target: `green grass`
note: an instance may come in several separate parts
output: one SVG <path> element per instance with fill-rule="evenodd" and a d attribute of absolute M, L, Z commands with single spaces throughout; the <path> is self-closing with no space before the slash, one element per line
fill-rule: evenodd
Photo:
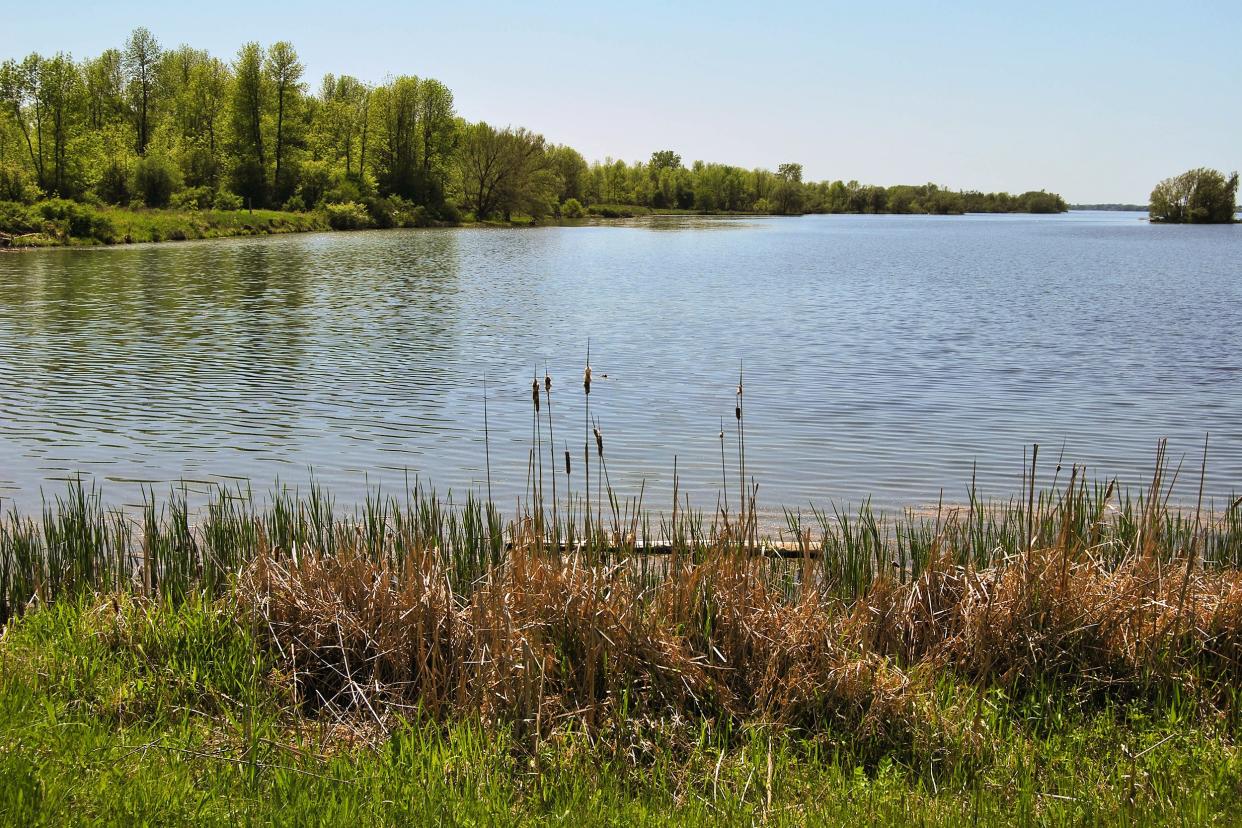
<path fill-rule="evenodd" d="M 570 824 L 902 824 L 1232 824 L 1242 806 L 1242 759 L 1234 720 L 1203 718 L 1189 702 L 1170 698 L 1153 705 L 1089 704 L 1051 686 L 1014 700 L 995 690 L 978 699 L 970 688 L 945 681 L 935 697 L 943 740 L 901 753 L 876 756 L 854 732 L 827 732 L 810 736 L 760 725 L 729 732 L 707 721 L 623 723 L 601 738 L 564 726 L 534 745 L 509 729 L 464 720 L 441 725 L 412 712 L 386 734 L 365 721 L 306 716 L 290 703 L 288 683 L 229 610 L 200 600 L 150 604 L 121 597 L 67 602 L 35 610 L 6 628 L 0 647 L 0 819 L 7 824 Z"/>
<path fill-rule="evenodd" d="M 51 200 L 28 206 L 7 202 L 0 203 L 0 232 L 12 237 L 11 244 L 19 247 L 137 243 L 300 232 L 329 229 L 325 216 L 319 212 L 301 213 L 266 210 L 246 211 L 148 209 L 97 206 L 61 200 Z"/>

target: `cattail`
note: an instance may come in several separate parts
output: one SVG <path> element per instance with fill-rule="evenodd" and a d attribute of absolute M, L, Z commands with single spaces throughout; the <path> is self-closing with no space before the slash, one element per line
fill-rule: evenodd
<path fill-rule="evenodd" d="M 597 453 L 602 459 L 603 451 L 603 441 L 602 434 L 597 424 L 593 429 L 597 448 Z"/>
<path fill-rule="evenodd" d="M 590 395 L 592 376 L 592 370 L 588 362 L 584 370 L 583 383 L 585 394 Z"/>
<path fill-rule="evenodd" d="M 540 411 L 540 398 L 539 385 L 537 379 L 532 381 L 532 397 L 536 414 Z"/>
<path fill-rule="evenodd" d="M 571 475 L 571 456 L 569 450 L 566 448 L 564 452 L 565 472 L 567 477 Z"/>
<path fill-rule="evenodd" d="M 740 405 L 735 405 L 735 418 L 740 422 L 742 415 L 742 409 Z"/>
<path fill-rule="evenodd" d="M 550 394 L 551 389 L 552 385 L 552 379 L 545 368 L 545 374 L 544 381 L 545 391 Z"/>

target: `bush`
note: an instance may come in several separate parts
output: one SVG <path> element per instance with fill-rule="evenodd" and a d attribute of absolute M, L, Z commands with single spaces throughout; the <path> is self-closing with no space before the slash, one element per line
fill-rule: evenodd
<path fill-rule="evenodd" d="M 47 223 L 51 224 L 53 232 L 61 236 L 82 239 L 92 239 L 111 244 L 116 240 L 116 230 L 110 219 L 92 207 L 61 199 L 54 199 L 39 203 L 34 209 Z"/>
<path fill-rule="evenodd" d="M 338 203 L 360 202 L 362 198 L 361 191 L 357 183 L 351 180 L 340 180 L 322 196 L 322 201 L 326 203 Z"/>
<path fill-rule="evenodd" d="M 329 162 L 312 160 L 303 163 L 301 167 L 301 181 L 299 192 L 305 205 L 309 208 L 314 208 L 324 199 L 325 195 L 334 185 L 335 178 Z"/>
<path fill-rule="evenodd" d="M 760 198 L 753 204 L 752 209 L 753 212 L 761 214 L 769 214 L 773 212 L 770 202 L 765 198 Z"/>
<path fill-rule="evenodd" d="M 0 164 L 0 200 L 28 204 L 35 202 L 42 196 L 42 192 L 32 178 L 20 165 L 10 162 Z"/>
<path fill-rule="evenodd" d="M 397 213 L 399 208 L 393 199 L 378 197 L 368 197 L 363 199 L 362 204 L 368 215 L 373 226 L 383 229 L 387 229 L 397 226 Z"/>
<path fill-rule="evenodd" d="M 0 232 L 12 235 L 20 235 L 29 233 L 38 232 L 42 229 L 42 222 L 35 211 L 18 202 L 6 200 L 0 202 Z"/>
<path fill-rule="evenodd" d="M 242 203 L 254 207 L 260 207 L 266 204 L 267 191 L 266 174 L 262 165 L 256 160 L 242 160 L 232 170 L 232 191 L 242 197 Z"/>
<path fill-rule="evenodd" d="M 443 221 L 455 224 L 460 224 L 463 220 L 463 215 L 460 209 L 454 204 L 450 202 L 446 202 L 439 207 L 437 211 L 439 218 Z"/>
<path fill-rule="evenodd" d="M 243 202 L 242 197 L 226 190 L 220 190 L 215 196 L 212 205 L 213 209 L 219 211 L 234 211 L 241 210 L 243 206 Z"/>
<path fill-rule="evenodd" d="M 104 202 L 110 204 L 127 204 L 131 200 L 132 194 L 130 188 L 130 169 L 126 160 L 119 158 L 114 158 L 106 164 L 94 189 L 97 196 Z"/>
<path fill-rule="evenodd" d="M 573 219 L 578 219 L 583 217 L 586 213 L 585 209 L 579 201 L 575 198 L 568 198 L 561 206 L 561 214 L 564 218 Z"/>
<path fill-rule="evenodd" d="M 289 212 L 305 212 L 307 208 L 306 204 L 301 195 L 294 194 L 283 204 L 282 209 Z"/>
<path fill-rule="evenodd" d="M 171 201 L 171 206 L 176 209 L 185 210 L 204 210 L 212 208 L 213 194 L 209 187 L 192 187 L 184 190 L 174 195 Z"/>
<path fill-rule="evenodd" d="M 176 166 L 163 156 L 150 155 L 141 159 L 135 164 L 132 176 L 132 188 L 134 196 L 140 198 L 147 207 L 157 208 L 168 206 L 173 195 L 181 186 L 180 173 Z"/>
<path fill-rule="evenodd" d="M 372 219 L 364 205 L 354 202 L 327 204 L 325 210 L 329 226 L 335 230 L 352 230 L 368 228 L 372 226 Z"/>

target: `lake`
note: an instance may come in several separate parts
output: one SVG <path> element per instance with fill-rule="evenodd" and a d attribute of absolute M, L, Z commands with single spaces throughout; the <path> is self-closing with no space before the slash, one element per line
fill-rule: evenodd
<path fill-rule="evenodd" d="M 610 483 L 629 496 L 645 481 L 645 505 L 666 509 L 671 504 L 674 457 L 682 487 L 710 508 L 722 484 L 719 431 L 724 421 L 730 502 L 737 500 L 734 394 L 740 363 L 744 369 L 746 465 L 766 509 L 862 501 L 888 508 L 964 500 L 973 469 L 983 494 L 1007 497 L 1020 489 L 1025 448 L 1040 443 L 1040 480 L 1051 481 L 1057 461 L 1088 464 L 1091 474 L 1139 486 L 1150 472 L 1158 438 L 1168 437 L 1173 463 L 1186 458 L 1176 499 L 1193 502 L 1205 432 L 1211 432 L 1206 492 L 1219 504 L 1242 484 L 1242 226 L 1151 226 L 1136 213 L 1081 213 L 1053 216 L 823 216 L 734 219 L 663 217 L 604 226 L 358 232 L 0 255 L 0 504 L 31 510 L 75 473 L 100 483 L 110 503 L 140 504 L 143 485 L 162 493 L 182 479 L 195 491 L 248 478 L 260 492 L 279 482 L 304 486 L 312 475 L 351 508 L 370 486 L 395 491 L 416 477 L 456 494 L 486 488 L 483 390 L 487 380 L 490 471 L 496 498 L 508 512 L 525 487 L 531 432 L 530 377 L 550 371 L 557 465 L 568 444 L 580 488 L 584 421 L 581 377 L 588 341 L 596 377 L 589 403 L 603 430 Z"/>

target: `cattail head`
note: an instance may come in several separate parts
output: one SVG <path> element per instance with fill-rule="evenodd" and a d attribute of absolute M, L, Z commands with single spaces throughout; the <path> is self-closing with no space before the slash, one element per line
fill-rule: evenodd
<path fill-rule="evenodd" d="M 743 394 L 743 385 L 740 381 L 736 388 L 736 396 L 740 398 Z"/>
<path fill-rule="evenodd" d="M 538 413 L 540 409 L 540 399 L 539 384 L 536 378 L 532 383 L 532 399 L 536 413 Z"/>
<path fill-rule="evenodd" d="M 567 477 L 571 475 L 571 456 L 569 451 L 567 448 L 564 450 L 564 454 L 565 472 Z"/>
<path fill-rule="evenodd" d="M 552 380 L 549 373 L 545 370 L 544 383 L 545 391 L 550 394 L 552 386 Z"/>
<path fill-rule="evenodd" d="M 735 418 L 740 421 L 742 416 L 742 409 L 740 404 L 735 406 Z"/>
<path fill-rule="evenodd" d="M 597 453 L 602 459 L 603 451 L 603 441 L 602 434 L 597 424 L 593 430 L 597 448 Z"/>
<path fill-rule="evenodd" d="M 591 367 L 588 362 L 584 370 L 583 381 L 584 390 L 585 394 L 589 395 L 591 387 L 592 371 Z"/>

